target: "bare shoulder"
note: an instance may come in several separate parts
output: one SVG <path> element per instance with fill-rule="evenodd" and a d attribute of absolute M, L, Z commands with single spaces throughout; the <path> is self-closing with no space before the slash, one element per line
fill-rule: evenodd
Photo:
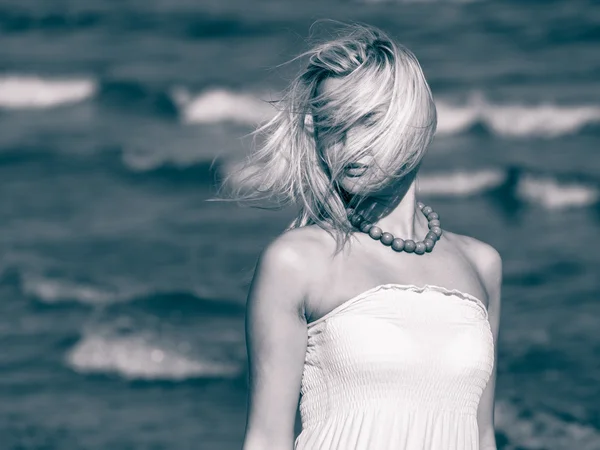
<path fill-rule="evenodd" d="M 285 270 L 289 270 L 301 272 L 306 272 L 308 268 L 308 263 L 317 263 L 321 260 L 320 256 L 324 253 L 324 249 L 329 246 L 329 240 L 325 238 L 325 232 L 321 228 L 310 226 L 307 226 L 287 231 L 278 236 L 269 243 L 261 253 L 259 258 L 263 265 L 275 265 Z"/>
<path fill-rule="evenodd" d="M 307 226 L 287 231 L 276 237 L 264 248 L 259 257 L 250 293 L 249 301 L 259 298 L 278 298 L 283 302 L 290 302 L 294 308 L 303 314 L 305 305 L 304 301 L 311 285 L 321 271 L 325 261 L 325 250 L 331 247 L 331 239 L 327 239 L 326 232 L 318 227 Z"/>
<path fill-rule="evenodd" d="M 482 275 L 488 272 L 501 267 L 502 261 L 501 256 L 497 250 L 490 244 L 469 236 L 464 235 L 460 235 L 453 233 L 454 240 L 461 244 L 461 249 L 471 262 L 480 270 Z"/>
<path fill-rule="evenodd" d="M 469 236 L 452 233 L 448 233 L 451 238 L 478 273 L 478 275 L 485 287 L 489 298 L 498 297 L 502 278 L 502 259 L 500 254 L 497 249 L 490 244 Z"/>

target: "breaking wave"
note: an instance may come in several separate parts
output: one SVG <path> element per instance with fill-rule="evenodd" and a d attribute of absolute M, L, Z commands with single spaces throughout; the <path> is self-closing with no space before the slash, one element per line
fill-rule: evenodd
<path fill-rule="evenodd" d="M 179 381 L 192 378 L 221 377 L 238 376 L 243 369 L 239 364 L 204 360 L 186 355 L 188 348 L 168 348 L 140 333 L 126 336 L 103 335 L 102 333 L 91 333 L 84 336 L 66 356 L 67 365 L 73 370 L 79 373 L 90 374 L 110 374 L 117 375 L 126 379 L 161 380 L 168 380 Z M 185 347 L 185 343 L 181 343 L 180 347 Z"/>
<path fill-rule="evenodd" d="M 35 76 L 21 76 L 14 75 L 0 77 L 0 108 L 7 109 L 43 109 L 81 102 L 93 97 L 97 90 L 97 83 L 92 79 L 81 78 L 63 79 L 54 79 Z"/>

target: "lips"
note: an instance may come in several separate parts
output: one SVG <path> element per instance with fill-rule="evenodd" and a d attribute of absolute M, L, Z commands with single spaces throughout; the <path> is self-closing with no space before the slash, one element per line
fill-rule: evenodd
<path fill-rule="evenodd" d="M 346 176 L 351 177 L 358 177 L 362 175 L 368 169 L 368 165 L 359 163 L 351 163 L 346 166 L 344 172 Z"/>

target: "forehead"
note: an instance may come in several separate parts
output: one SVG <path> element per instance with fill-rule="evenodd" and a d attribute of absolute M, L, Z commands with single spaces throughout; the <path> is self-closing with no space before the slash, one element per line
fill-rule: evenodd
<path fill-rule="evenodd" d="M 317 95 L 327 94 L 331 92 L 340 88 L 343 83 L 343 79 L 339 77 L 328 77 L 321 81 L 317 87 Z"/>
<path fill-rule="evenodd" d="M 385 88 L 386 84 L 386 80 L 373 73 L 359 78 L 351 76 L 335 77 L 331 76 L 323 79 L 317 86 L 315 92 L 315 96 L 319 101 L 313 105 L 320 107 L 325 107 L 326 110 L 333 106 L 340 107 L 356 113 L 357 117 L 377 110 L 385 110 L 389 104 L 389 89 Z"/>

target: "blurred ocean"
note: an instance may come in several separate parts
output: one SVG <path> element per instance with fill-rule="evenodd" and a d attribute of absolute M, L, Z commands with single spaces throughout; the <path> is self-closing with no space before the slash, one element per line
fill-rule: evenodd
<path fill-rule="evenodd" d="M 420 196 L 438 210 L 449 230 L 471 235 L 494 245 L 504 257 L 505 273 L 496 396 L 498 449 L 600 449 L 600 156 L 600 7 L 592 0 L 550 1 L 459 1 L 121 0 L 23 0 L 19 2 L 1 1 L 0 6 L 0 447 L 4 449 L 170 449 L 231 450 L 241 448 L 246 409 L 245 297 L 259 251 L 291 221 L 294 211 L 269 212 L 204 201 L 215 193 L 215 181 L 243 156 L 249 143 L 240 138 L 273 112 L 266 102 L 289 81 L 297 66 L 273 69 L 304 49 L 310 26 L 316 19 L 360 20 L 384 28 L 416 53 L 431 84 L 439 110 L 439 132 L 420 173 Z"/>

